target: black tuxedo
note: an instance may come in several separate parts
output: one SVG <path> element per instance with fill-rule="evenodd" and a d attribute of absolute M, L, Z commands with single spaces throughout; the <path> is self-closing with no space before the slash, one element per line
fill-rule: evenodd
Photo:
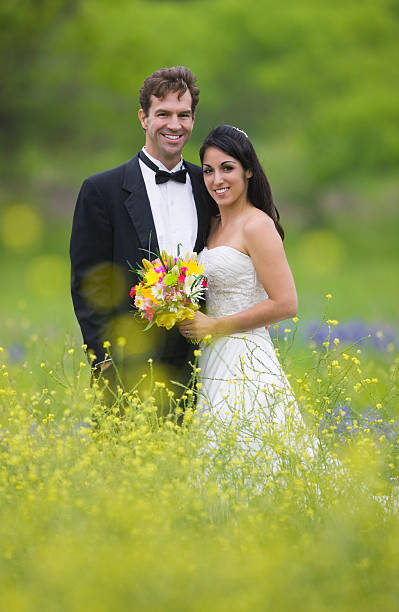
<path fill-rule="evenodd" d="M 132 159 L 119 167 L 91 176 L 83 182 L 77 201 L 73 221 L 70 249 L 72 271 L 71 288 L 75 312 L 81 328 L 84 341 L 89 351 L 93 351 L 96 356 L 93 365 L 104 359 L 103 340 L 114 340 L 113 336 L 125 335 L 114 323 L 132 308 L 129 292 L 131 286 L 137 283 L 137 276 L 130 271 L 128 267 L 137 268 L 143 257 L 149 258 L 149 250 L 154 254 L 159 248 L 151 209 L 137 155 Z M 198 166 L 184 162 L 191 180 L 198 220 L 198 232 L 194 250 L 198 252 L 205 246 L 212 210 L 212 201 L 203 183 L 202 172 Z M 155 344 L 147 355 L 178 367 L 185 361 L 190 345 L 174 330 L 169 331 L 154 329 Z M 135 355 L 140 354 L 140 344 L 148 342 L 145 336 L 151 332 L 142 332 L 145 326 L 143 321 L 138 327 L 135 321 L 134 334 L 127 341 Z M 125 320 L 135 320 L 131 313 Z"/>

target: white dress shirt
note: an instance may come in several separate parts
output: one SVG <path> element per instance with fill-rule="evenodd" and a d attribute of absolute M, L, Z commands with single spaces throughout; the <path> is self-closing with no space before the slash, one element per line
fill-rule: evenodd
<path fill-rule="evenodd" d="M 171 180 L 161 184 L 155 184 L 155 172 L 139 159 L 140 168 L 143 176 L 150 204 L 155 226 L 160 251 L 165 250 L 168 254 L 177 256 L 177 244 L 181 243 L 180 252 L 183 256 L 187 251 L 192 252 L 196 241 L 198 226 L 197 214 L 189 174 L 186 175 L 186 183 L 181 183 Z M 160 169 L 169 172 L 174 172 L 180 169 L 182 165 L 181 160 L 171 171 L 158 160 L 152 157 L 143 146 L 143 153 Z"/>

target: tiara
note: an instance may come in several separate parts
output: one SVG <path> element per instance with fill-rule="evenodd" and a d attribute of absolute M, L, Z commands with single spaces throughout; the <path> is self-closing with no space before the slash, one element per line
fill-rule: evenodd
<path fill-rule="evenodd" d="M 234 129 L 241 133 L 246 137 L 248 138 L 248 134 L 243 130 L 234 126 L 232 126 Z"/>

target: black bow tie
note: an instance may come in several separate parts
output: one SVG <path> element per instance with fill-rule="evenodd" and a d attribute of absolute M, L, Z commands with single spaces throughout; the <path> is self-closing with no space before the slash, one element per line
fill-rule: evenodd
<path fill-rule="evenodd" d="M 186 183 L 186 176 L 187 170 L 184 168 L 178 171 L 174 172 L 169 172 L 159 169 L 141 150 L 138 155 L 142 162 L 155 172 L 155 180 L 156 184 L 161 184 L 171 180 L 182 183 Z"/>

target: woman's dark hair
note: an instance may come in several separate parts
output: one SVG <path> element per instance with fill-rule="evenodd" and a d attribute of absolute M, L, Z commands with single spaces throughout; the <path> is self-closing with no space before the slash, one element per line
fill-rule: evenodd
<path fill-rule="evenodd" d="M 257 208 L 265 212 L 274 222 L 277 230 L 282 239 L 284 239 L 284 232 L 282 227 L 279 222 L 280 217 L 273 200 L 271 189 L 269 183 L 251 142 L 245 133 L 237 128 L 229 125 L 222 125 L 213 129 L 204 140 L 200 150 L 201 165 L 202 164 L 205 152 L 210 147 L 216 147 L 239 161 L 245 170 L 251 169 L 253 175 L 248 182 L 248 189 L 247 196 L 249 201 Z"/>

